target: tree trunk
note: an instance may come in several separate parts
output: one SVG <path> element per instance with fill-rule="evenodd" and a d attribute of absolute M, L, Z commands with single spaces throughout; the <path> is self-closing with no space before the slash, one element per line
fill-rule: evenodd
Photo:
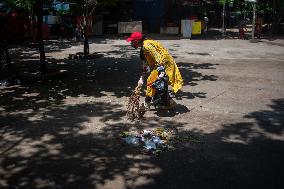
<path fill-rule="evenodd" d="M 253 5 L 253 13 L 252 28 L 252 40 L 254 40 L 255 34 L 255 27 L 256 13 L 256 3 L 251 4 Z"/>
<path fill-rule="evenodd" d="M 12 66 L 10 56 L 9 51 L 7 47 L 7 45 L 4 50 L 6 55 L 6 61 L 8 72 L 12 74 L 14 71 L 13 67 Z"/>
<path fill-rule="evenodd" d="M 224 38 L 226 34 L 225 23 L 225 3 L 226 5 L 225 1 L 223 5 L 222 18 L 222 35 Z"/>
<path fill-rule="evenodd" d="M 9 55 L 8 44 L 7 38 L 8 30 L 8 21 L 4 16 L 4 18 L 0 20 L 0 24 L 2 25 L 2 31 L 3 31 L 1 36 L 0 37 L 0 50 L 1 52 L 3 57 L 0 57 L 0 58 L 4 58 L 3 63 L 5 62 L 7 66 L 7 69 L 8 73 L 12 73 L 13 71 L 11 63 L 10 54 Z"/>
<path fill-rule="evenodd" d="M 88 17 L 88 3 L 87 1 L 85 5 L 84 16 L 83 26 L 84 30 L 84 55 L 89 55 L 89 50 L 88 35 L 88 30 L 87 23 L 88 19 L 87 21 Z"/>
<path fill-rule="evenodd" d="M 278 19 L 277 16 L 278 18 L 277 11 L 277 2 L 278 1 L 274 0 L 272 2 L 272 35 L 277 34 L 278 30 L 278 26 L 277 28 L 278 23 Z"/>
<path fill-rule="evenodd" d="M 40 54 L 40 70 L 42 74 L 46 73 L 47 71 L 47 67 L 45 59 L 46 59 L 45 54 L 44 44 L 43 37 L 42 25 L 43 23 L 43 2 L 42 0 L 38 0 L 37 5 L 37 9 L 38 22 L 37 27 L 38 33 L 37 31 L 38 42 L 38 46 Z"/>
<path fill-rule="evenodd" d="M 6 71 L 9 75 L 13 74 L 13 71 L 11 62 L 9 52 L 7 45 L 8 44 L 4 41 L 1 41 L 0 48 L 0 71 L 6 70 Z"/>

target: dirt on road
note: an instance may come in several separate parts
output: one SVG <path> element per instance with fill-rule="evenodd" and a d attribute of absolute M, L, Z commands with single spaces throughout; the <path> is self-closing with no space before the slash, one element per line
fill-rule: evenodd
<path fill-rule="evenodd" d="M 68 70 L 69 75 L 58 79 L 8 86 L 0 86 L 0 187 L 13 189 L 26 188 L 48 189 L 71 188 L 89 189 L 94 188 L 104 189 L 145 188 L 174 188 L 178 189 L 189 188 L 258 188 L 283 188 L 284 144 L 284 47 L 265 42 L 251 43 L 246 40 L 199 40 L 177 39 L 158 39 L 174 57 L 184 79 L 183 90 L 173 96 L 178 105 L 173 111 L 148 111 L 140 121 L 128 121 L 125 116 L 127 101 L 138 80 L 141 73 L 138 50 L 131 49 L 125 40 L 102 38 L 91 40 L 90 51 L 100 53 L 102 57 L 91 60 L 70 60 L 67 55 L 84 50 L 82 45 L 68 41 L 50 41 L 46 44 L 48 68 Z M 124 131 L 136 131 L 146 129 L 154 129 L 159 127 L 166 128 L 177 128 L 179 136 L 193 138 L 197 140 L 185 140 L 174 150 L 164 152 L 158 156 L 144 154 L 140 149 L 125 143 L 118 135 Z M 37 49 L 25 47 L 12 49 L 14 65 L 20 70 L 30 72 L 39 69 Z"/>

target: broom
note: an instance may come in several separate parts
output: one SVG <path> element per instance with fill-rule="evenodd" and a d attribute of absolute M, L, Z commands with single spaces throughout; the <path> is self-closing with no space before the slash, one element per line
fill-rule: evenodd
<path fill-rule="evenodd" d="M 126 115 L 129 120 L 138 120 L 142 118 L 145 112 L 140 109 L 140 103 L 141 87 L 137 86 L 133 92 L 132 93 L 129 99 L 127 107 L 127 111 Z"/>

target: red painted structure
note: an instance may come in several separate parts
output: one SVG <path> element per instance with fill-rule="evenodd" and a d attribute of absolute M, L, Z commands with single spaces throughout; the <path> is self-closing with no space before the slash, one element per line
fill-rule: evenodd
<path fill-rule="evenodd" d="M 25 40 L 28 27 L 25 27 L 26 22 L 30 21 L 29 20 L 27 16 L 20 15 L 16 13 L 13 13 L 8 15 L 2 14 L 0 14 L 1 26 L 3 26 L 4 27 L 0 27 L 0 36 L 1 40 L 16 41 L 20 41 Z"/>
<path fill-rule="evenodd" d="M 34 41 L 36 40 L 37 34 L 37 22 L 35 21 L 31 21 L 31 19 L 26 15 L 22 15 L 15 13 L 10 14 L 6 15 L 7 14 L 0 13 L 0 26 L 1 24 L 0 31 L 0 40 L 15 42 L 28 40 L 32 39 Z M 49 32 L 50 34 L 49 28 L 47 24 L 43 24 L 43 38 L 48 40 L 49 36 Z"/>

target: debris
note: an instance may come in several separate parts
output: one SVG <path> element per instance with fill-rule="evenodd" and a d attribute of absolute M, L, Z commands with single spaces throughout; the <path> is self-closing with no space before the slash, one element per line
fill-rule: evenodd
<path fill-rule="evenodd" d="M 157 148 L 155 142 L 154 142 L 150 140 L 146 140 L 145 142 L 144 140 L 144 145 L 145 143 L 144 147 L 145 149 L 150 150 L 156 150 Z"/>
<path fill-rule="evenodd" d="M 130 135 L 129 132 L 125 131 L 121 133 L 120 136 L 124 138 L 129 136 Z"/>
<path fill-rule="evenodd" d="M 148 130 L 143 130 L 143 134 L 142 132 L 143 135 L 148 135 L 152 134 L 152 131 Z"/>
<path fill-rule="evenodd" d="M 139 139 L 137 137 L 133 136 L 126 136 L 128 137 L 124 138 L 125 142 L 129 144 L 138 145 L 139 145 Z"/>
<path fill-rule="evenodd" d="M 180 144 L 192 139 L 190 136 L 186 137 L 180 137 L 176 136 L 177 132 L 177 129 L 168 129 L 158 128 L 154 130 L 144 130 L 139 132 L 133 133 L 130 134 L 128 131 L 122 132 L 120 135 L 126 143 L 131 144 L 133 144 L 137 146 L 141 146 L 144 153 L 157 155 L 164 151 L 168 151 L 173 149 L 177 146 L 175 145 Z"/>
<path fill-rule="evenodd" d="M 154 135 L 152 139 L 154 143 L 159 144 L 164 144 L 165 142 L 164 141 L 159 138 L 161 137 L 155 136 Z"/>

